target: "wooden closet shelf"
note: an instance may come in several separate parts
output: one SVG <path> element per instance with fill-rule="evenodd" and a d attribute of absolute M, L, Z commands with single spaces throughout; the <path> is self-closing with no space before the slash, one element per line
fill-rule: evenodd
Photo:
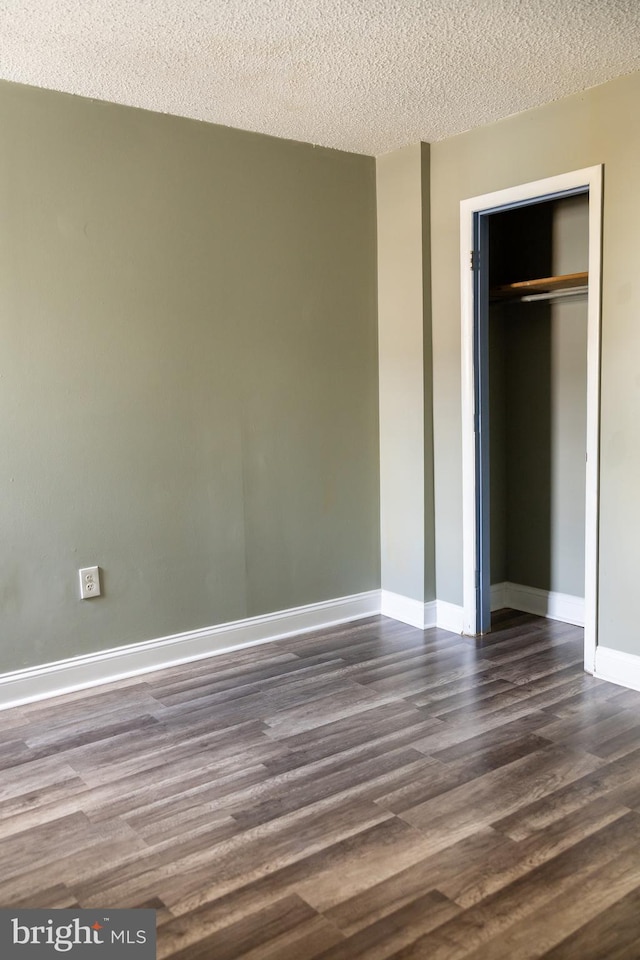
<path fill-rule="evenodd" d="M 499 298 L 518 297 L 526 294 L 549 293 L 564 290 L 569 290 L 576 287 L 582 287 L 588 285 L 588 271 L 565 275 L 521 281 L 492 288 L 489 295 L 493 298 Z"/>

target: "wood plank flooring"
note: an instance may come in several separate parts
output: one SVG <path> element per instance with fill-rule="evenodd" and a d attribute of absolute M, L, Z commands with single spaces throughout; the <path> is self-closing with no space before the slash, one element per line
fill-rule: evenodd
<path fill-rule="evenodd" d="M 637 960 L 640 955 L 640 694 L 592 678 L 582 672 L 582 631 L 575 627 L 503 610 L 492 634 L 480 643 L 435 629 L 425 632 L 379 617 L 146 675 L 139 678 L 0 713 L 0 907 L 154 907 L 158 913 L 158 958 L 177 960 L 458 960 Z"/>

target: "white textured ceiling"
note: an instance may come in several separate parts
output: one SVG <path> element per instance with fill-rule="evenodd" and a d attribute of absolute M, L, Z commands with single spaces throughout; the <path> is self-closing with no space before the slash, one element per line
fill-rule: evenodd
<path fill-rule="evenodd" d="M 0 78 L 368 154 L 379 154 L 416 140 L 433 141 L 588 88 L 640 68 L 640 0 L 0 0 Z"/>

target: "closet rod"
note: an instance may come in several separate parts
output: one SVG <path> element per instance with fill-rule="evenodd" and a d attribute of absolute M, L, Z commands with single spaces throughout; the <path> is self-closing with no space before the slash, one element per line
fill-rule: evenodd
<path fill-rule="evenodd" d="M 584 286 L 571 288 L 566 290 L 548 291 L 543 293 L 523 295 L 519 298 L 520 302 L 526 302 L 543 301 L 559 299 L 576 298 L 581 298 L 587 295 L 588 291 L 588 286 Z"/>

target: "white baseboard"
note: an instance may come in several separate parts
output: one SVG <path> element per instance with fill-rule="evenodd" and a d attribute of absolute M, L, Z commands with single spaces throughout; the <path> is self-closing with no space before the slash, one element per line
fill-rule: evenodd
<path fill-rule="evenodd" d="M 491 611 L 509 607 L 521 611 L 577 625 L 584 626 L 584 598 L 548 591 L 508 582 L 491 585 Z M 451 632 L 461 634 L 464 628 L 464 607 L 443 601 L 437 600 L 437 627 Z"/>
<path fill-rule="evenodd" d="M 463 627 L 463 612 L 462 607 L 440 600 L 423 603 L 382 589 L 381 594 L 381 611 L 383 615 L 423 630 L 436 627 L 446 630 L 453 633 L 461 634 Z"/>
<path fill-rule="evenodd" d="M 441 600 L 437 600 L 437 624 L 438 628 L 457 634 L 462 634 L 464 621 L 463 612 L 463 607 Z"/>
<path fill-rule="evenodd" d="M 508 585 L 505 581 L 501 583 L 491 585 L 491 611 L 503 609 L 503 608 L 508 606 L 506 599 L 506 592 Z"/>
<path fill-rule="evenodd" d="M 284 638 L 291 635 L 329 627 L 380 613 L 380 590 L 368 592 L 313 604 L 116 648 L 0 675 L 0 710 L 10 707 L 130 677 L 166 667 L 201 659 L 220 653 Z"/>
<path fill-rule="evenodd" d="M 424 604 L 424 629 L 429 629 L 438 626 L 437 615 L 437 601 L 433 600 Z"/>
<path fill-rule="evenodd" d="M 503 600 L 502 606 L 509 607 L 521 611 L 580 626 L 584 626 L 584 598 L 507 582 L 496 585 L 496 597 Z M 492 610 L 500 608 L 493 605 L 493 595 L 494 587 L 492 587 Z"/>
<path fill-rule="evenodd" d="M 432 601 L 425 603 L 382 589 L 381 594 L 381 613 L 385 616 L 424 630 L 436 627 L 458 634 L 462 633 L 463 617 L 462 607 L 443 601 Z"/>
<path fill-rule="evenodd" d="M 594 677 L 615 683 L 628 688 L 640 691 L 640 656 L 630 654 L 615 650 L 599 644 L 596 648 Z"/>
<path fill-rule="evenodd" d="M 423 629 L 424 615 L 424 603 L 402 595 L 383 589 L 380 593 L 380 611 L 383 616 Z"/>
<path fill-rule="evenodd" d="M 381 590 L 380 611 L 383 615 L 421 629 L 426 629 L 436 626 L 436 601 L 426 603 L 386 590 Z"/>
<path fill-rule="evenodd" d="M 437 627 L 461 635 L 463 628 L 463 607 L 441 600 L 424 603 L 387 591 L 374 590 L 368 592 L 178 634 L 59 661 L 0 675 L 0 710 L 172 666 L 318 629 L 375 615 L 379 613 L 421 629 Z M 583 599 L 506 583 L 492 587 L 492 609 L 498 609 L 497 604 L 581 625 L 584 618 Z M 640 690 L 640 659 L 598 646 L 596 675 Z M 627 668 L 619 667 L 621 657 L 632 661 L 639 677 L 637 687 L 629 678 Z"/>

